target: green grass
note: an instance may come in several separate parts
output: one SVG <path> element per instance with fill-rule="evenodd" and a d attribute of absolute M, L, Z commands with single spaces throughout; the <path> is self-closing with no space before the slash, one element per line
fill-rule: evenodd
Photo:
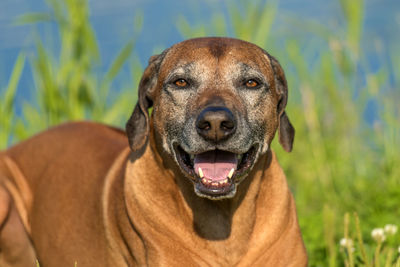
<path fill-rule="evenodd" d="M 33 23 L 51 20 L 57 22 L 61 46 L 60 50 L 56 55 L 46 48 L 41 39 L 37 38 L 36 45 L 37 50 L 34 57 L 30 58 L 30 65 L 33 71 L 34 88 L 32 93 L 33 99 L 29 102 L 23 103 L 22 116 L 15 118 L 13 102 L 18 81 L 23 64 L 22 59 L 18 59 L 7 89 L 0 91 L 7 96 L 0 101 L 5 103 L 5 110 L 0 112 L 6 112 L 0 126 L 6 130 L 1 132 L 0 139 L 0 145 L 3 149 L 6 145 L 26 138 L 37 132 L 67 120 L 89 119 L 117 125 L 123 125 L 129 116 L 127 110 L 131 110 L 136 98 L 133 93 L 139 80 L 142 69 L 137 60 L 131 60 L 132 79 L 127 87 L 122 89 L 117 93 L 111 91 L 112 83 L 122 67 L 130 59 L 135 43 L 135 35 L 121 50 L 109 67 L 107 72 L 102 76 L 95 70 L 101 62 L 94 31 L 89 21 L 88 3 L 84 0 L 46 0 L 51 9 L 52 13 L 37 13 L 27 14 L 17 19 L 17 23 Z M 140 28 L 141 20 L 138 14 L 135 27 L 137 33 Z"/>
<path fill-rule="evenodd" d="M 208 35 L 233 36 L 258 44 L 278 58 L 286 71 L 289 87 L 288 114 L 296 129 L 295 145 L 292 154 L 285 153 L 275 141 L 273 146 L 286 173 L 292 190 L 295 196 L 300 224 L 310 259 L 310 266 L 399 266 L 399 256 L 400 236 L 398 232 L 379 244 L 371 236 L 372 229 L 390 224 L 400 225 L 400 152 L 400 106 L 397 102 L 400 98 L 400 69 L 392 67 L 400 65 L 400 53 L 392 50 L 390 62 L 382 59 L 379 70 L 373 71 L 360 45 L 363 32 L 364 0 L 340 1 L 345 27 L 339 31 L 334 31 L 315 22 L 288 16 L 285 20 L 286 26 L 298 29 L 296 36 L 274 33 L 272 26 L 277 16 L 278 8 L 276 2 L 253 1 L 251 5 L 239 0 L 234 3 L 247 7 L 244 12 L 233 4 L 227 5 L 228 13 L 213 13 L 210 22 L 201 22 L 191 25 L 183 15 L 177 18 L 177 27 L 184 38 Z M 60 32 L 61 52 L 53 56 L 38 39 L 36 56 L 29 62 L 34 71 L 35 90 L 33 102 L 24 104 L 22 116 L 15 115 L 14 99 L 19 77 L 26 61 L 23 52 L 17 60 L 7 86 L 0 91 L 0 147 L 5 147 L 48 127 L 64 121 L 84 118 L 122 126 L 130 114 L 135 98 L 136 87 L 142 71 L 137 59 L 132 54 L 135 36 L 120 52 L 104 77 L 100 77 L 93 69 L 100 63 L 95 35 L 89 21 L 86 1 L 72 0 L 48 0 L 53 12 L 49 14 L 29 14 L 20 19 L 20 23 L 31 23 L 41 20 L 53 19 L 57 22 Z M 110 90 L 112 83 L 123 64 L 129 64 L 132 71 L 132 80 L 126 88 L 122 88 L 117 92 Z M 378 107 L 375 121 L 367 123 L 364 115 L 367 105 L 372 100 Z M 343 237 L 352 239 L 354 248 L 341 246 L 340 241 Z M 139 15 L 137 26 L 139 30 L 141 20 Z M 317 41 L 310 41 L 310 34 Z M 357 216 L 346 215 L 356 212 Z"/>

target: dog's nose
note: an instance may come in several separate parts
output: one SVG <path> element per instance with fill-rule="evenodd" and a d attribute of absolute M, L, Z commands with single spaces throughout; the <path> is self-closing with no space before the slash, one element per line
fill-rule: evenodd
<path fill-rule="evenodd" d="M 231 111 L 227 108 L 223 107 L 207 107 L 200 113 L 196 121 L 196 128 L 198 133 L 204 138 L 208 140 L 216 142 L 221 141 L 226 139 L 234 133 L 236 129 L 236 122 L 234 116 Z"/>

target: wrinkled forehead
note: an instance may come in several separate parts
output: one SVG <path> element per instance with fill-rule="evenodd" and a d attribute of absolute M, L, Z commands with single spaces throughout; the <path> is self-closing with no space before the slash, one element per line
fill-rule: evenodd
<path fill-rule="evenodd" d="M 168 77 L 173 72 L 192 72 L 190 71 L 202 72 L 237 73 L 260 73 L 269 79 L 273 77 L 271 65 L 269 58 L 262 49 L 253 44 L 235 39 L 223 38 L 200 38 L 198 39 L 193 39 L 179 43 L 171 47 L 167 53 L 160 68 L 159 78 L 164 79 Z"/>

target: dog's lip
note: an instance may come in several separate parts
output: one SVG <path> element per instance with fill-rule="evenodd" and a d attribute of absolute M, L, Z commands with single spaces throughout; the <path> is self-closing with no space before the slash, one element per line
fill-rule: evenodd
<path fill-rule="evenodd" d="M 225 186 L 221 187 L 210 187 L 201 182 L 196 182 L 195 185 L 195 192 L 200 196 L 212 199 L 218 199 L 235 196 L 234 195 L 236 191 L 236 183 L 230 182 Z"/>
<path fill-rule="evenodd" d="M 199 196 L 206 197 L 213 199 L 225 198 L 234 196 L 236 190 L 236 186 L 242 181 L 244 176 L 249 172 L 254 163 L 258 149 L 258 144 L 253 144 L 245 153 L 236 153 L 231 151 L 219 150 L 222 153 L 233 153 L 238 159 L 236 166 L 227 176 L 226 179 L 221 179 L 215 180 L 204 177 L 201 170 L 194 170 L 194 158 L 198 155 L 212 151 L 218 151 L 218 149 L 214 149 L 202 151 L 196 151 L 196 153 L 187 153 L 177 142 L 173 146 L 176 160 L 183 171 L 195 184 L 195 191 Z"/>

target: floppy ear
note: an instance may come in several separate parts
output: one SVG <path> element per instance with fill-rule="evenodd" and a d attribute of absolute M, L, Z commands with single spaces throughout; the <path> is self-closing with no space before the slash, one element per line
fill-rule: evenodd
<path fill-rule="evenodd" d="M 157 83 L 157 77 L 159 69 L 164 53 L 160 55 L 155 55 L 150 58 L 148 65 L 144 72 L 139 84 L 138 93 L 138 100 L 131 116 L 126 124 L 126 131 L 131 149 L 134 151 L 143 148 L 147 144 L 149 132 L 149 114 L 148 109 L 153 106 L 153 99 L 151 98 L 151 94 L 154 90 Z"/>
<path fill-rule="evenodd" d="M 272 56 L 268 55 L 274 72 L 276 89 L 279 95 L 280 95 L 280 99 L 278 103 L 277 111 L 279 118 L 279 125 L 278 129 L 279 133 L 279 141 L 283 148 L 288 152 L 292 150 L 295 132 L 294 128 L 291 123 L 285 111 L 286 106 L 288 97 L 288 89 L 287 82 L 285 77 L 284 72 L 278 61 Z"/>

